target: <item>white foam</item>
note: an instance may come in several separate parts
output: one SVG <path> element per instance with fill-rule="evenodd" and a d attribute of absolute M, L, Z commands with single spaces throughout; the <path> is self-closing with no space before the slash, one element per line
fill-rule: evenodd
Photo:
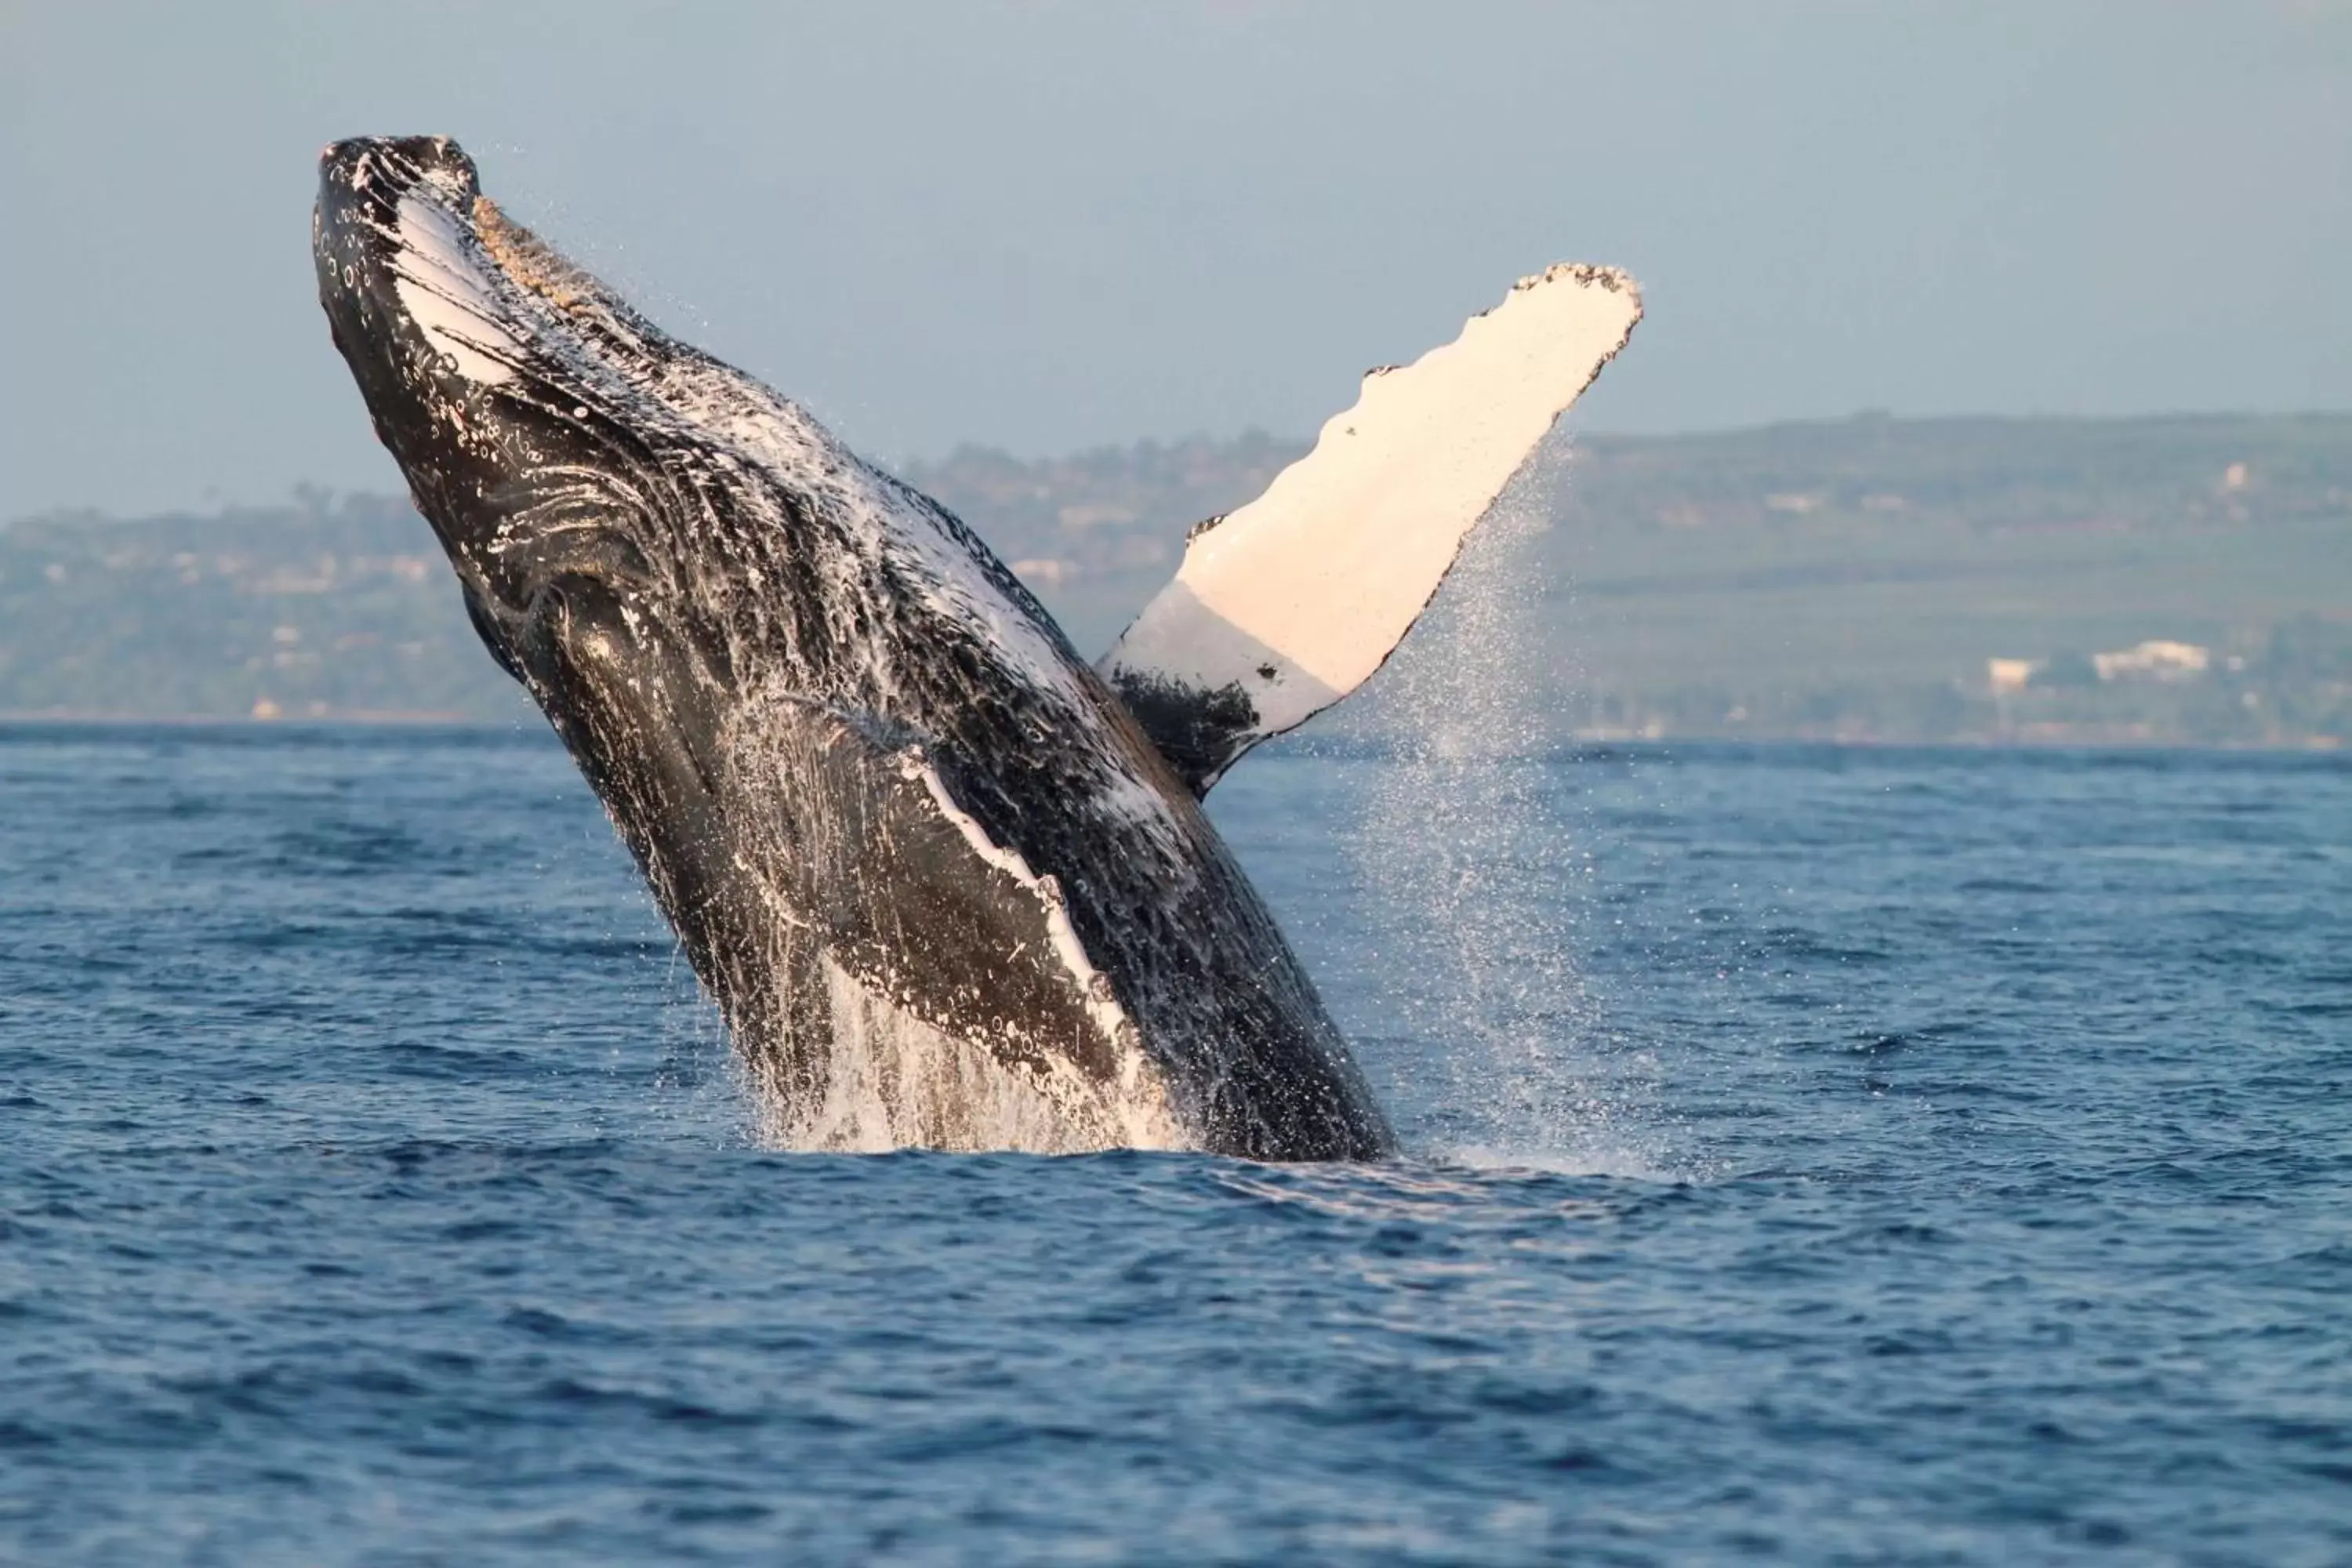
<path fill-rule="evenodd" d="M 1503 1173 L 1523 1172 L 1576 1177 L 1601 1177 L 1664 1184 L 1683 1184 L 1690 1180 L 1689 1173 L 1660 1163 L 1652 1151 L 1607 1145 L 1565 1150 L 1467 1145 L 1433 1149 L 1429 1156 L 1441 1163 L 1482 1172 Z"/>
<path fill-rule="evenodd" d="M 1190 1146 L 1152 1074 L 1130 1087 L 1106 1086 L 1064 1062 L 1035 1069 L 1008 1063 L 983 1042 L 957 1038 L 907 1014 L 827 959 L 822 965 L 831 1013 L 830 1062 L 823 1103 L 803 1110 L 769 1100 L 761 1136 L 773 1145 L 813 1151 L 874 1152 L 913 1147 L 954 1151 L 999 1150 L 1042 1153 L 1089 1152 L 1116 1148 L 1178 1149 Z"/>

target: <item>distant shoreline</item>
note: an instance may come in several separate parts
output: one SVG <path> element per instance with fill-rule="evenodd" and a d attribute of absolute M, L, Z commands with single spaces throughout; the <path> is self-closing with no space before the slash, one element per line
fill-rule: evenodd
<path fill-rule="evenodd" d="M 2291 740 L 2195 742 L 2163 737 L 2034 735 L 1925 739 L 1800 733 L 1735 735 L 1713 732 L 1649 733 L 1587 731 L 1570 732 L 1529 754 L 1590 749 L 1666 750 L 1677 746 L 1823 747 L 1859 752 L 1879 751 L 2180 752 L 2222 754 L 2332 755 L 2352 753 L 2344 739 L 2327 734 Z M 108 712 L 0 710 L 0 731 L 49 728 L 90 730 L 226 730 L 293 732 L 345 730 L 443 730 L 537 737 L 549 732 L 525 720 L 500 720 L 460 713 L 370 711 L 260 718 L 245 715 L 148 715 Z M 1411 739 L 1357 734 L 1279 737 L 1272 743 L 1280 749 L 1339 756 L 1392 753 L 1409 748 Z"/>
<path fill-rule="evenodd" d="M 1514 736 L 1537 731 L 1549 745 L 1657 740 L 2310 752 L 2352 745 L 2352 416 L 2127 420 L 1847 420 L 1680 437 L 1584 437 L 1569 479 L 1528 492 L 1530 511 L 1471 558 L 1400 656 L 1407 704 L 1507 688 Z M 529 698 L 493 671 L 438 548 L 405 498 L 307 492 L 281 506 L 198 515 L 19 521 L 0 532 L 0 711 L 17 722 L 208 724 L 247 721 L 424 727 L 529 722 Z M 982 535 L 1079 649 L 1106 647 L 1176 572 L 1189 528 L 1265 492 L 1299 446 L 1263 437 L 1145 444 L 1030 462 L 971 447 L 904 474 Z M 1413 724 L 1371 694 L 1345 711 L 1334 735 Z M 1436 689 L 1424 677 L 1468 653 L 1477 661 Z"/>
<path fill-rule="evenodd" d="M 242 715 L 175 714 L 163 715 L 76 710 L 0 710 L 0 725 L 19 726 L 54 725 L 62 727 L 247 728 L 257 730 L 327 727 L 381 728 L 456 728 L 496 730 L 519 728 L 513 721 L 490 719 L 457 711 L 361 710 L 268 718 Z"/>

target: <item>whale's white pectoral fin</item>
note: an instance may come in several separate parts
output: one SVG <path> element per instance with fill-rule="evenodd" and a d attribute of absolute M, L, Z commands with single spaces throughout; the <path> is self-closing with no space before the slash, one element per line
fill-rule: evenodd
<path fill-rule="evenodd" d="M 1176 578 L 1152 600 L 1097 666 L 1196 793 L 1203 795 L 1234 760 L 1257 742 L 1292 728 L 1357 688 L 1380 667 L 1425 607 L 1471 531 L 1571 403 L 1626 342 L 1643 310 L 1638 285 L 1616 268 L 1562 264 L 1519 282 L 1500 305 L 1472 319 L 1458 337 L 1409 365 L 1370 372 L 1354 406 L 1326 423 L 1311 453 L 1283 471 L 1256 500 L 1195 531 Z"/>

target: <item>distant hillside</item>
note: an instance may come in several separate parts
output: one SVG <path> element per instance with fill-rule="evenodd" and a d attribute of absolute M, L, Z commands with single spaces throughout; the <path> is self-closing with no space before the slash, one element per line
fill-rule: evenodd
<path fill-rule="evenodd" d="M 2352 732 L 2352 416 L 1906 422 L 1875 418 L 1677 438 L 1591 440 L 1530 564 L 1563 658 L 1549 671 L 1558 705 L 1576 727 L 1684 734 L 1798 734 L 1894 739 L 2022 739 L 2292 743 Z M 2208 653 L 2202 671 L 2160 668 L 2098 679 L 2093 656 L 2156 640 L 2194 645 Z M 2021 687 L 1996 691 L 1991 660 L 2032 666 Z"/>
<path fill-rule="evenodd" d="M 1149 442 L 1026 463 L 989 448 L 963 447 L 941 461 L 908 464 L 900 477 L 946 503 L 979 531 L 1053 609 L 1074 642 L 1089 656 L 1108 647 L 1133 616 L 1176 571 L 1189 530 L 1199 521 L 1230 510 L 1259 494 L 1307 446 L 1253 433 L 1223 444 L 1200 438 L 1170 445 Z"/>
<path fill-rule="evenodd" d="M 526 702 L 488 660 L 463 614 L 443 552 L 404 499 L 312 495 L 284 507 L 121 521 L 68 514 L 19 521 L 0 533 L 0 712 L 173 718 L 261 717 L 501 718 L 520 711 Z"/>
<path fill-rule="evenodd" d="M 1551 524 L 1512 542 L 1509 577 L 1524 590 L 1522 699 L 1552 735 L 1805 735 L 1890 740 L 2078 740 L 2309 745 L 2352 736 L 2352 416 L 2101 420 L 1903 421 L 1876 417 L 1691 437 L 1580 438 L 1562 479 L 1527 493 Z M 169 717 L 516 717 L 526 706 L 474 639 L 436 545 L 404 500 L 307 493 L 281 508 L 127 521 L 53 515 L 0 531 L 0 712 Z M 904 471 L 978 528 L 1047 603 L 1085 651 L 1098 650 L 1174 569 L 1188 526 L 1254 497 L 1303 447 L 1252 435 L 1232 442 L 1149 443 L 1034 462 L 971 447 Z M 1377 703 L 1350 722 L 1377 725 Z"/>

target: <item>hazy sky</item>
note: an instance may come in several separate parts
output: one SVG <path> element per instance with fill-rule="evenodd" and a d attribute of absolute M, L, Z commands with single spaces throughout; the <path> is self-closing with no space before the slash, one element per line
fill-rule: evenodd
<path fill-rule="evenodd" d="M 1305 434 L 1351 397 L 1359 372 L 1439 342 L 1518 276 L 1560 258 L 1624 264 L 1645 282 L 1650 318 L 1580 413 L 1586 428 L 1673 430 L 1887 407 L 1897 414 L 2352 408 L 2352 4 L 2325 0 L 1852 4 L 1621 0 L 1612 4 L 152 4 L 0 0 L 0 519 L 50 508 L 157 509 L 279 497 L 295 482 L 396 489 L 316 308 L 306 244 L 317 147 L 342 133 L 446 132 L 476 153 L 488 191 L 684 334 L 769 380 L 886 460 L 979 440 L 1028 454 L 1203 431 Z"/>

